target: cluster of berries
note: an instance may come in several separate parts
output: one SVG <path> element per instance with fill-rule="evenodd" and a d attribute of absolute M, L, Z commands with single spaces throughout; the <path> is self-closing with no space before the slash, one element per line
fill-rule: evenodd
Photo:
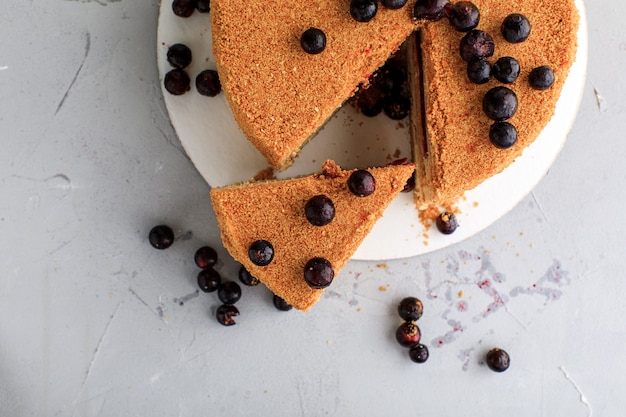
<path fill-rule="evenodd" d="M 403 321 L 396 331 L 396 339 L 401 346 L 409 349 L 409 356 L 412 361 L 418 363 L 426 362 L 429 356 L 429 351 L 426 345 L 420 343 L 421 337 L 421 330 L 415 322 L 420 319 L 423 314 L 423 304 L 418 298 L 412 297 L 407 297 L 402 299 L 397 308 L 398 314 Z"/>
<path fill-rule="evenodd" d="M 420 343 L 421 337 L 421 330 L 415 322 L 421 318 L 423 314 L 423 303 L 418 298 L 412 297 L 403 298 L 397 307 L 398 315 L 403 319 L 403 323 L 397 328 L 395 336 L 398 343 L 402 346 L 409 349 L 409 356 L 412 361 L 418 363 L 423 363 L 427 361 L 429 357 L 429 351 L 426 345 Z M 509 368 L 510 362 L 510 358 L 507 352 L 502 349 L 496 347 L 489 350 L 485 357 L 485 362 L 490 369 L 496 372 L 503 372 Z"/>
<path fill-rule="evenodd" d="M 231 326 L 236 324 L 234 318 L 240 314 L 234 304 L 238 302 L 242 295 L 241 287 L 237 282 L 230 280 L 223 281 L 219 272 L 215 269 L 218 259 L 218 253 L 211 246 L 203 246 L 194 253 L 194 262 L 201 269 L 197 277 L 197 283 L 200 290 L 207 293 L 217 292 L 218 298 L 222 304 L 216 309 L 216 318 L 219 323 L 225 326 Z M 147 238 L 154 248 L 162 250 L 169 248 L 173 243 L 175 239 L 173 230 L 168 225 L 158 225 L 151 229 Z M 252 275 L 241 265 L 238 275 L 239 281 L 246 286 L 256 286 L 261 282 Z M 287 311 L 293 307 L 274 294 L 273 303 L 278 310 Z"/>
<path fill-rule="evenodd" d="M 185 70 L 192 61 L 192 53 L 189 47 L 180 43 L 176 43 L 169 47 L 167 53 L 167 61 L 174 68 L 166 73 L 164 80 L 164 87 L 171 95 L 181 95 L 190 90 L 191 79 Z M 198 93 L 204 96 L 213 97 L 220 93 L 221 89 L 221 85 L 218 74 L 215 70 L 208 69 L 202 71 L 196 76 L 195 83 L 196 89 Z"/>

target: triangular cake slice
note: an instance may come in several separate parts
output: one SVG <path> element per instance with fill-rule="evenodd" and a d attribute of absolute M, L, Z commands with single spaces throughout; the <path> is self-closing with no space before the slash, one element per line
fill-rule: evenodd
<path fill-rule="evenodd" d="M 305 264 L 314 258 L 323 258 L 329 262 L 336 276 L 351 257 L 390 203 L 402 190 L 415 169 L 414 164 L 392 165 L 364 170 L 343 170 L 332 161 L 326 161 L 321 173 L 304 177 L 281 180 L 270 180 L 216 188 L 211 189 L 212 201 L 223 243 L 234 259 L 242 264 L 251 274 L 262 282 L 273 292 L 298 309 L 307 311 L 319 298 L 324 290 L 312 288 L 304 279 Z M 312 198 L 321 195 L 326 196 L 334 207 L 334 215 L 328 224 L 314 226 L 305 213 L 305 207 Z M 374 193 L 364 196 L 357 195 L 349 188 L 349 179 L 356 171 L 368 177 L 370 173 L 375 183 Z M 269 242 L 273 250 L 273 256 L 267 265 L 259 265 L 258 258 L 250 256 L 249 251 L 259 241 Z"/>
<path fill-rule="evenodd" d="M 490 0 L 472 0 L 480 11 L 480 22 L 477 28 L 490 34 L 495 42 L 495 53 L 489 60 L 492 64 L 500 57 L 510 56 L 518 60 L 521 70 L 515 83 L 505 85 L 493 77 L 485 84 L 477 85 L 469 81 L 467 74 L 467 63 L 461 58 L 459 50 L 460 41 L 464 34 L 455 30 L 446 20 L 425 24 L 409 42 L 408 60 L 412 95 L 412 135 L 414 139 L 414 160 L 417 166 L 416 204 L 420 207 L 449 203 L 510 165 L 538 136 L 553 116 L 556 104 L 575 57 L 577 46 L 578 12 L 573 0 L 531 0 L 502 2 Z M 506 86 L 515 92 L 519 103 L 517 111 L 509 121 L 518 130 L 518 140 L 510 149 L 498 149 L 489 142 L 489 129 L 492 123 L 482 110 L 482 101 L 486 92 L 495 86 Z M 527 40 L 520 43 L 510 43 L 504 39 L 500 27 L 506 16 L 518 12 L 527 17 L 531 25 L 531 33 Z M 548 90 L 539 91 L 531 88 L 528 81 L 530 70 L 543 65 L 551 66 L 555 74 L 555 82 Z"/>
<path fill-rule="evenodd" d="M 344 102 L 354 94 L 360 84 L 367 83 L 369 77 L 405 40 L 416 27 L 413 17 L 413 0 L 400 9 L 388 9 L 379 4 L 377 14 L 370 22 L 358 22 L 350 15 L 350 0 L 318 0 L 314 1 L 276 0 L 211 0 L 211 21 L 214 56 L 222 87 L 235 119 L 245 135 L 274 168 L 281 169 L 288 167 L 303 145 L 313 136 Z M 322 30 L 326 37 L 326 47 L 320 54 L 307 54 L 300 44 L 301 34 L 312 27 Z"/>

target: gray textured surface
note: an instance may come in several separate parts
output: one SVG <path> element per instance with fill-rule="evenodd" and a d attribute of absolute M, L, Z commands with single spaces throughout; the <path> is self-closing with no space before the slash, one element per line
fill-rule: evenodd
<path fill-rule="evenodd" d="M 47 1 L 6 3 L 0 19 L 0 272 L 0 413 L 4 416 L 221 416 L 278 415 L 395 416 L 444 415 L 523 416 L 621 416 L 626 408 L 624 346 L 624 245 L 626 228 L 620 212 L 626 200 L 624 160 L 626 39 L 622 23 L 626 3 L 586 2 L 590 41 L 588 77 L 579 116 L 563 152 L 542 182 L 508 215 L 471 239 L 433 254 L 385 263 L 351 261 L 319 305 L 307 314 L 277 312 L 265 288 L 244 288 L 237 327 L 222 328 L 212 317 L 218 304 L 215 294 L 196 294 L 194 251 L 206 243 L 218 248 L 222 276 L 236 279 L 237 266 L 222 248 L 208 196 L 209 189 L 185 155 L 168 120 L 160 92 L 155 54 L 158 1 Z M 398 323 L 394 306 L 406 294 L 423 298 L 426 313 L 419 323 L 432 357 L 424 366 L 411 363 L 392 337 Z M 149 228 L 163 222 L 172 225 L 180 239 L 168 251 L 155 251 L 145 242 Z M 504 347 L 512 355 L 512 366 L 504 375 L 491 373 L 482 362 L 483 353 L 492 346 Z"/>

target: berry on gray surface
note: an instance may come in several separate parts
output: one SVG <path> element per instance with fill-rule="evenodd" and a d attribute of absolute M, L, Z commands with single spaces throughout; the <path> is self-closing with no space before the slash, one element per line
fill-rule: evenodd
<path fill-rule="evenodd" d="M 280 297 L 274 294 L 273 297 L 273 304 L 276 308 L 277 309 L 281 311 L 289 311 L 293 309 L 293 306 Z"/>
<path fill-rule="evenodd" d="M 488 367 L 492 370 L 496 372 L 504 372 L 509 368 L 510 364 L 510 358 L 507 352 L 499 348 L 491 348 L 486 355 L 486 363 Z"/>
<path fill-rule="evenodd" d="M 233 305 L 222 305 L 216 309 L 216 315 L 217 321 L 221 324 L 225 326 L 231 326 L 237 324 L 233 318 L 240 315 L 239 310 Z"/>
<path fill-rule="evenodd" d="M 415 321 L 420 319 L 423 313 L 423 305 L 422 301 L 415 297 L 406 297 L 402 299 L 398 306 L 398 314 L 403 320 L 410 321 Z"/>
<path fill-rule="evenodd" d="M 198 267 L 204 269 L 213 267 L 217 263 L 218 257 L 216 250 L 211 247 L 207 246 L 203 246 L 196 251 L 194 255 L 194 261 Z"/>
<path fill-rule="evenodd" d="M 149 242 L 154 249 L 159 249 L 161 250 L 169 248 L 173 244 L 174 240 L 174 235 L 173 231 L 169 226 L 165 225 L 159 225 L 152 228 L 149 233 Z"/>
<path fill-rule="evenodd" d="M 200 289 L 204 292 L 210 293 L 216 291 L 219 287 L 221 283 L 221 276 L 217 271 L 212 268 L 208 268 L 200 271 L 197 277 L 197 282 Z"/>
<path fill-rule="evenodd" d="M 224 281 L 218 288 L 217 292 L 219 300 L 223 303 L 227 305 L 235 304 L 241 297 L 242 293 L 241 288 L 237 282 L 233 281 Z"/>
<path fill-rule="evenodd" d="M 419 344 L 421 337 L 421 333 L 419 327 L 414 323 L 410 321 L 405 321 L 397 328 L 396 333 L 396 339 L 400 345 L 404 347 L 411 348 Z"/>
<path fill-rule="evenodd" d="M 409 349 L 409 356 L 412 361 L 416 363 L 423 363 L 427 361 L 429 357 L 429 352 L 428 347 L 422 344 L 419 344 Z"/>
<path fill-rule="evenodd" d="M 260 282 L 258 279 L 251 275 L 249 271 L 242 265 L 239 270 L 238 275 L 239 280 L 245 285 L 248 286 L 256 286 L 260 284 Z"/>

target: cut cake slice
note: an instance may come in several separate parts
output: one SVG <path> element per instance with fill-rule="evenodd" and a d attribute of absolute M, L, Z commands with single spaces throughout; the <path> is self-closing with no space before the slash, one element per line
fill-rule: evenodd
<path fill-rule="evenodd" d="M 234 259 L 239 262 L 274 293 L 298 309 L 306 311 L 318 300 L 324 290 L 311 288 L 304 279 L 304 268 L 310 259 L 320 257 L 329 261 L 336 276 L 353 254 L 391 202 L 403 189 L 415 168 L 413 164 L 397 165 L 366 169 L 375 178 L 375 192 L 363 198 L 354 194 L 348 188 L 348 179 L 355 170 L 343 170 L 332 161 L 325 161 L 321 173 L 308 176 L 283 180 L 269 180 L 215 188 L 211 189 L 211 198 L 224 245 Z M 313 196 L 325 195 L 333 201 L 336 216 L 328 224 L 321 226 L 311 224 L 305 215 L 305 205 Z M 252 262 L 248 253 L 251 244 L 260 240 L 268 241 L 273 246 L 274 254 L 272 261 L 267 266 L 260 266 Z"/>
<path fill-rule="evenodd" d="M 425 24 L 410 40 L 407 53 L 412 101 L 411 125 L 413 140 L 414 160 L 417 166 L 415 197 L 418 209 L 433 205 L 447 205 L 508 166 L 535 140 L 553 116 L 557 101 L 576 55 L 579 15 L 573 0 L 532 0 L 501 2 L 490 0 L 472 0 L 481 12 L 480 22 L 477 28 L 490 34 L 494 39 L 495 53 L 489 60 L 492 64 L 500 57 L 513 57 L 520 63 L 521 73 L 515 82 L 506 86 L 515 92 L 519 103 L 517 111 L 509 121 L 518 130 L 518 139 L 514 146 L 508 149 L 497 148 L 489 142 L 489 129 L 492 123 L 482 110 L 482 101 L 485 93 L 493 87 L 505 85 L 493 77 L 486 84 L 478 85 L 470 82 L 467 76 L 467 63 L 460 57 L 459 46 L 463 34 L 444 21 Z M 500 27 L 507 15 L 519 12 L 527 17 L 531 25 L 531 33 L 526 41 L 519 43 L 510 43 L 504 39 Z M 555 82 L 548 90 L 539 91 L 531 88 L 528 79 L 530 73 L 535 67 L 549 65 L 555 73 Z"/>
<path fill-rule="evenodd" d="M 211 21 L 214 56 L 222 87 L 235 119 L 245 135 L 274 168 L 282 170 L 290 165 L 302 147 L 358 88 L 360 84 L 367 83 L 369 77 L 405 40 L 417 26 L 412 17 L 414 0 L 409 1 L 402 9 L 392 10 L 379 5 L 377 15 L 370 22 L 357 22 L 350 14 L 350 0 L 283 1 L 273 0 L 211 0 Z M 323 52 L 315 55 L 305 53 L 300 43 L 301 34 L 312 26 L 325 32 L 327 43 Z"/>

